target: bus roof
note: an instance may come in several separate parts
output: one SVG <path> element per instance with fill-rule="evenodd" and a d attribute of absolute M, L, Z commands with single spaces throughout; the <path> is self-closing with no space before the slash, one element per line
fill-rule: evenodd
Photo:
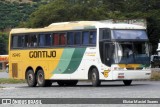
<path fill-rule="evenodd" d="M 19 28 L 13 29 L 12 28 L 11 33 L 27 33 L 42 32 L 47 32 L 58 31 L 73 30 L 88 29 L 104 28 L 117 29 L 147 29 L 143 26 L 136 25 L 132 24 L 120 23 L 115 23 L 107 21 L 73 21 L 71 22 L 65 22 L 53 23 L 51 24 L 47 27 L 41 28 Z"/>

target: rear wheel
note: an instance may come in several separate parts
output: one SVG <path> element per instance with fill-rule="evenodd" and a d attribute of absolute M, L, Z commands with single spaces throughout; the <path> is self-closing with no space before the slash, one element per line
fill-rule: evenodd
<path fill-rule="evenodd" d="M 27 82 L 29 87 L 35 87 L 37 84 L 36 78 L 34 73 L 32 69 L 29 69 L 27 72 L 27 76 L 26 74 L 27 78 L 26 76 Z"/>
<path fill-rule="evenodd" d="M 91 74 L 91 76 L 92 86 L 97 87 L 95 86 L 100 86 L 101 82 L 99 79 L 99 74 L 97 69 L 95 68 L 93 68 Z"/>
<path fill-rule="evenodd" d="M 132 80 L 123 80 L 124 85 L 126 86 L 130 86 L 132 82 Z"/>
<path fill-rule="evenodd" d="M 36 76 L 37 82 L 39 87 L 40 85 L 40 87 L 51 86 L 52 84 L 52 82 L 48 80 L 45 80 L 45 78 L 44 71 L 41 69 L 39 69 Z"/>

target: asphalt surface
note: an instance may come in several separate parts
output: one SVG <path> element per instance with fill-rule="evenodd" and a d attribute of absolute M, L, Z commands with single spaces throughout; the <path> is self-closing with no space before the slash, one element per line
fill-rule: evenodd
<path fill-rule="evenodd" d="M 9 78 L 9 77 L 8 73 L 4 72 L 0 72 L 0 78 Z"/>
<path fill-rule="evenodd" d="M 57 84 L 58 83 L 53 83 L 51 87 L 28 87 L 27 84 L 0 84 L 0 86 L 3 88 L 0 88 L 0 97 L 3 98 L 47 98 L 159 98 L 160 96 L 160 82 L 158 81 L 133 81 L 132 85 L 130 86 L 124 86 L 122 82 L 120 81 L 117 81 L 113 82 L 103 82 L 101 86 L 99 87 L 92 87 L 90 82 L 80 82 L 75 86 L 72 87 L 68 86 L 59 87 Z"/>
<path fill-rule="evenodd" d="M 133 81 L 131 86 L 124 86 L 123 82 L 122 81 L 106 82 L 102 82 L 102 85 L 99 87 L 92 87 L 91 83 L 90 82 L 82 81 L 78 82 L 77 86 L 65 86 L 61 87 L 56 84 L 58 83 L 53 83 L 51 87 L 28 87 L 28 85 L 26 83 L 22 84 L 0 84 L 0 98 L 160 98 L 160 81 L 152 81 L 146 80 L 148 81 Z M 85 106 L 92 107 L 90 106 L 104 107 L 105 105 L 101 104 L 93 105 L 95 104 L 83 105 L 71 105 L 66 104 L 62 105 L 56 105 L 56 107 L 63 106 L 70 107 L 80 107 Z M 121 104 L 123 105 L 106 105 L 108 106 L 118 107 L 120 106 L 124 107 L 133 106 L 148 107 L 152 106 L 149 104 L 150 105 L 143 104 L 145 105 L 127 105 Z M 0 78 L 8 78 L 8 74 L 3 72 L 0 72 Z M 151 105 L 153 106 L 151 107 L 156 107 L 160 106 L 160 105 Z M 15 105 L 16 107 L 18 106 L 16 105 Z M 36 106 L 39 107 L 39 105 Z"/>

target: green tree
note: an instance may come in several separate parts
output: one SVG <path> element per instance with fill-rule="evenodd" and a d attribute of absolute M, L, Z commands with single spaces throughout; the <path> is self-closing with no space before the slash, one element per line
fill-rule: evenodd
<path fill-rule="evenodd" d="M 9 34 L 5 33 L 0 32 L 0 55 L 8 54 L 8 35 Z"/>
<path fill-rule="evenodd" d="M 147 31 L 149 35 L 150 42 L 152 43 L 153 47 L 153 53 L 157 52 L 156 51 L 158 41 L 160 37 L 160 1 L 158 0 L 55 0 L 46 5 L 43 5 L 36 10 L 36 11 L 32 13 L 29 19 L 26 23 L 22 21 L 22 25 L 26 27 L 43 27 L 55 22 L 73 21 L 86 20 L 97 20 L 116 19 L 136 19 L 143 18 L 147 20 Z"/>

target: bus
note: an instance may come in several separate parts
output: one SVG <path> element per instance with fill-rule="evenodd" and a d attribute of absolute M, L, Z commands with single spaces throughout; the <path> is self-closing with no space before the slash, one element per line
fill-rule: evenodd
<path fill-rule="evenodd" d="M 42 87 L 47 86 L 51 86 L 52 82 L 56 82 L 60 86 L 75 86 L 79 80 L 88 80 L 92 82 L 92 86 L 100 86 L 102 81 L 121 81 L 127 86 L 131 85 L 132 80 L 149 79 L 151 75 L 150 63 L 149 40 L 147 36 L 146 29 L 145 27 L 137 25 L 120 23 L 110 23 L 103 21 L 74 21 L 72 22 L 67 22 L 53 23 L 47 27 L 41 28 L 22 28 L 12 29 L 10 33 L 9 40 L 9 74 L 11 78 L 18 79 L 26 79 L 28 86 L 33 87 L 38 86 Z"/>

